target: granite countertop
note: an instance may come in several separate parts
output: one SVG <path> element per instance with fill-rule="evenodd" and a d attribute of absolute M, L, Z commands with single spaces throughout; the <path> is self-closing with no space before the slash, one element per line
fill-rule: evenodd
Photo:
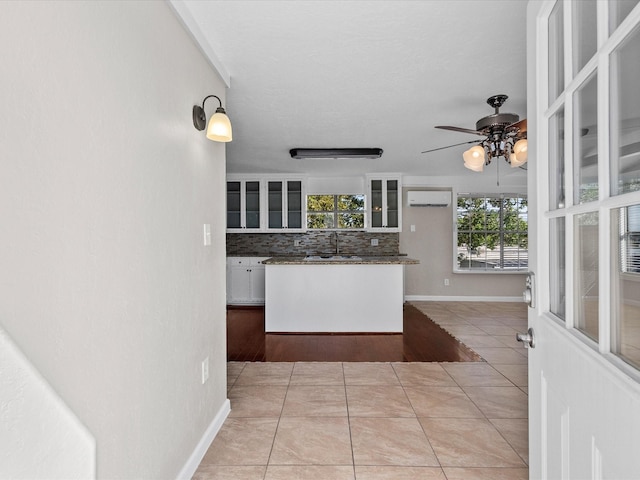
<path fill-rule="evenodd" d="M 419 260 L 409 258 L 401 255 L 397 256 L 370 256 L 344 255 L 331 256 L 328 255 L 324 256 L 279 256 L 266 259 L 262 263 L 266 265 L 291 265 L 342 264 L 401 264 L 406 265 L 415 264 L 419 264 Z"/>

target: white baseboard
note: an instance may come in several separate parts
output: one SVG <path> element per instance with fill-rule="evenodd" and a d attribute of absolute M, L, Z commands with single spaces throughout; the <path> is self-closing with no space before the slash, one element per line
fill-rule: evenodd
<path fill-rule="evenodd" d="M 226 399 L 211 423 L 198 443 L 186 463 L 181 470 L 177 477 L 177 480 L 188 480 L 192 478 L 207 451 L 223 424 L 230 412 L 230 400 Z"/>
<path fill-rule="evenodd" d="M 405 295 L 405 301 L 440 301 L 463 302 L 523 302 L 522 296 L 517 296 L 513 297 L 509 296 L 443 296 L 418 295 Z"/>

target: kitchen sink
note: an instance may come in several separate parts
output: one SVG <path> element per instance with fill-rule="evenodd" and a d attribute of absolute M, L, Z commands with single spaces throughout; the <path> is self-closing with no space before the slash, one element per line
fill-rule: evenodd
<path fill-rule="evenodd" d="M 310 256 L 305 257 L 305 261 L 357 261 L 361 260 L 361 257 L 353 255 L 316 255 Z"/>

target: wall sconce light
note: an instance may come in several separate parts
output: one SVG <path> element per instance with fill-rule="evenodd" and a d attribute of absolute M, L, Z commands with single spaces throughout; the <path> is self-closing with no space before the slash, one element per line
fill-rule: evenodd
<path fill-rule="evenodd" d="M 220 105 L 210 119 L 207 128 L 206 137 L 211 140 L 221 142 L 228 142 L 232 141 L 232 129 L 230 121 L 223 107 L 220 98 L 215 95 L 209 95 L 203 99 L 202 106 L 194 105 L 192 110 L 193 122 L 196 129 L 200 131 L 204 130 L 207 123 L 204 108 L 206 100 L 213 97 L 219 101 Z"/>

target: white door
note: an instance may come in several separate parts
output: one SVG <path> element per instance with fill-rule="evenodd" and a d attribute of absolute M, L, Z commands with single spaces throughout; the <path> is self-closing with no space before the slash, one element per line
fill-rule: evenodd
<path fill-rule="evenodd" d="M 535 347 L 529 350 L 530 479 L 640 479 L 640 7 L 637 0 L 530 1 L 528 15 L 528 94 L 530 269 L 534 274 L 534 304 L 529 310 L 529 325 L 533 331 Z"/>

